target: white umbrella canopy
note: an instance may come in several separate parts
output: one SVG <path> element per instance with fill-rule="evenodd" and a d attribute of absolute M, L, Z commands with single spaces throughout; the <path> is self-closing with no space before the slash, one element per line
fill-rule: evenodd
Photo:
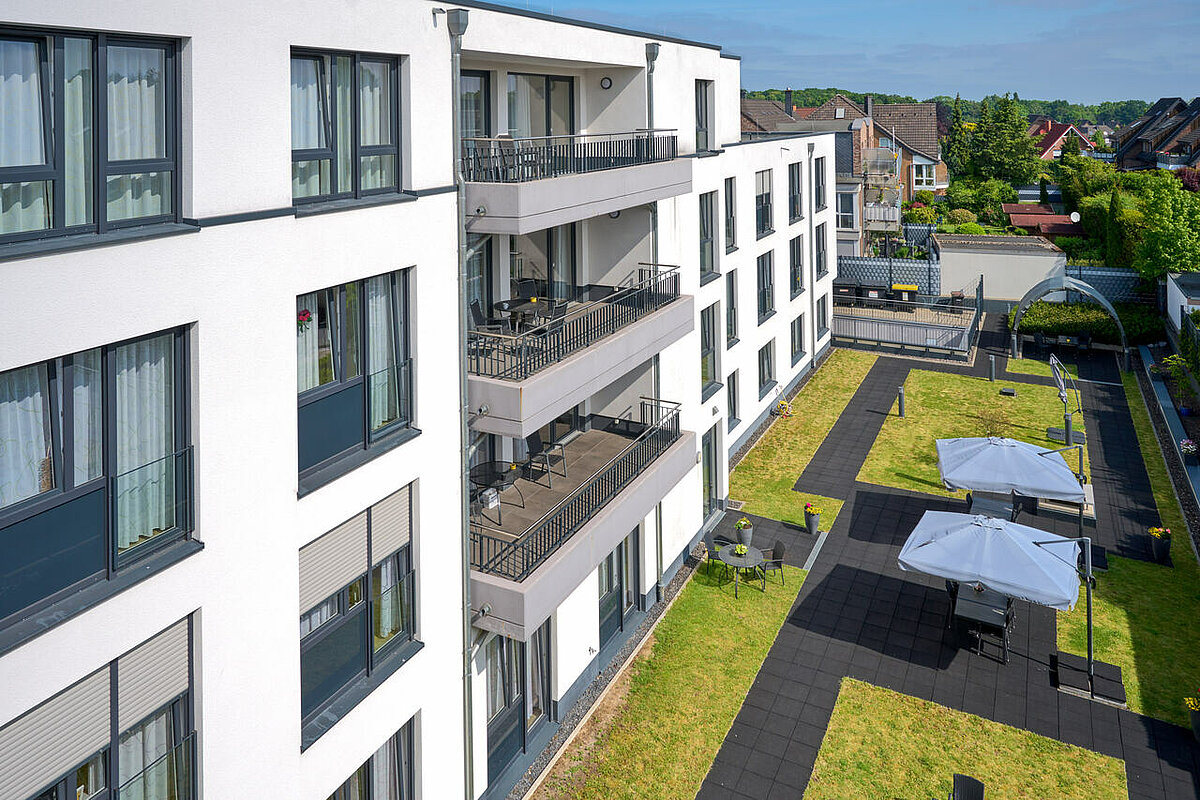
<path fill-rule="evenodd" d="M 1078 503 L 1085 503 L 1086 497 L 1078 479 L 1060 454 L 1039 446 L 1009 438 L 984 437 L 975 438 L 937 439 L 936 443 L 939 471 L 944 484 L 949 488 L 973 491 L 1003 493 L 1015 492 L 1027 496 Z"/>
<path fill-rule="evenodd" d="M 967 583 L 978 583 L 1004 594 L 1061 610 L 1070 610 L 1078 599 L 1080 580 L 1076 567 L 1079 550 L 1078 542 L 1023 525 L 993 518 L 927 510 L 901 550 L 898 560 L 901 568 Z"/>

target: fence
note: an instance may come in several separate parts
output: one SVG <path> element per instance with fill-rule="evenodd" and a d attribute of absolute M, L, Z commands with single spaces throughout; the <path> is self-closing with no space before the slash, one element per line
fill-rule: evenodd
<path fill-rule="evenodd" d="M 511 540 L 491 535 L 473 525 L 471 532 L 471 566 L 476 570 L 520 582 L 592 518 L 594 514 L 638 476 L 680 437 L 679 404 L 644 397 L 641 402 L 641 421 L 647 428 L 578 488 L 536 522 L 519 539 Z"/>
<path fill-rule="evenodd" d="M 462 159 L 465 181 L 515 183 L 672 160 L 677 156 L 677 136 L 674 130 L 648 129 L 630 132 L 606 134 L 581 134 L 558 136 L 519 138 L 463 138 L 462 143 Z"/>
<path fill-rule="evenodd" d="M 981 280 L 973 289 L 965 291 L 962 306 L 956 306 L 945 301 L 923 302 L 883 301 L 872 305 L 836 305 L 832 319 L 834 337 L 847 340 L 951 351 L 967 353 L 974 345 L 983 309 L 983 285 Z"/>
<path fill-rule="evenodd" d="M 905 223 L 903 226 L 903 231 L 906 244 L 911 247 L 919 247 L 924 249 L 928 249 L 932 243 L 932 238 L 937 229 L 936 224 L 925 224 Z"/>
<path fill-rule="evenodd" d="M 935 297 L 941 295 L 941 279 L 940 264 L 935 257 L 922 260 L 860 256 L 838 255 L 838 280 L 843 281 L 856 281 L 861 283 L 898 284 L 916 284 L 920 295 Z"/>
<path fill-rule="evenodd" d="M 1068 264 L 1065 269 L 1068 277 L 1073 277 L 1085 282 L 1097 289 L 1109 302 L 1154 302 L 1153 292 L 1147 292 L 1144 288 L 1144 280 L 1138 272 L 1132 269 L 1089 265 L 1076 265 Z M 1084 298 L 1072 297 L 1072 301 Z"/>

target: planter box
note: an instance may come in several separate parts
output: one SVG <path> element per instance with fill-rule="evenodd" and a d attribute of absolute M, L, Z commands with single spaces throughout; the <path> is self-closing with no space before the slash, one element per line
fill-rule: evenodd
<path fill-rule="evenodd" d="M 750 525 L 736 530 L 737 539 L 738 543 L 750 546 L 752 542 L 754 530 L 754 526 Z"/>
<path fill-rule="evenodd" d="M 1152 556 L 1157 563 L 1164 564 L 1169 561 L 1171 540 L 1170 537 L 1161 538 L 1150 535 Z"/>
<path fill-rule="evenodd" d="M 815 534 L 819 533 L 820 514 L 811 514 L 805 511 L 805 526 L 810 534 Z"/>

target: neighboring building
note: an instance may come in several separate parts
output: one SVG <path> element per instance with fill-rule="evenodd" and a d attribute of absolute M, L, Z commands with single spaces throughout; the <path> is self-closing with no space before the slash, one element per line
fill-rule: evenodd
<path fill-rule="evenodd" d="M 782 102 L 766 99 L 752 99 L 742 98 L 740 102 L 741 128 L 742 132 L 757 133 L 768 133 L 788 130 L 790 125 L 796 121 L 794 117 L 786 111 Z"/>
<path fill-rule="evenodd" d="M 1064 142 L 1069 137 L 1074 137 L 1078 142 L 1080 151 L 1090 151 L 1096 148 L 1083 130 L 1071 123 L 1056 123 L 1049 119 L 1043 118 L 1031 123 L 1028 132 L 1035 141 L 1035 148 L 1038 158 L 1045 160 L 1053 160 L 1061 157 Z"/>
<path fill-rule="evenodd" d="M 429 0 L 269 7 L 253 26 L 233 3 L 113 6 L 73 0 L 23 7 L 0 33 L 6 80 L 0 80 L 0 317 L 6 322 L 0 365 L 0 789 L 2 800 L 133 796 L 152 781 L 173 800 L 260 798 L 391 800 L 504 797 L 652 607 L 698 537 L 718 522 L 728 499 L 728 461 L 829 347 L 838 183 L 834 134 L 797 132 L 741 142 L 738 62 L 717 47 L 470 1 L 449 10 Z M 461 143 L 452 126 L 454 32 L 461 33 Z M 466 218 L 466 284 L 459 289 L 458 223 Z"/>
<path fill-rule="evenodd" d="M 1002 204 L 1002 211 L 1009 215 L 1010 226 L 1023 229 L 1032 234 L 1040 234 L 1049 238 L 1053 241 L 1059 236 L 1084 236 L 1084 230 L 1080 223 L 1073 219 L 1071 215 L 1055 214 L 1051 208 L 1041 205 L 1021 204 Z"/>
<path fill-rule="evenodd" d="M 941 283 L 943 287 L 973 286 L 982 275 L 985 298 L 1018 302 L 1030 288 L 1046 278 L 1064 275 L 1066 267 L 1066 254 L 1043 236 L 988 236 L 936 234 L 935 238 L 940 254 Z"/>
<path fill-rule="evenodd" d="M 1188 104 L 1179 96 L 1159 99 L 1142 117 L 1117 133 L 1116 150 L 1116 163 L 1122 170 L 1195 168 L 1200 167 L 1200 96 Z"/>
<path fill-rule="evenodd" d="M 1107 147 L 1111 147 L 1114 141 L 1115 132 L 1113 128 L 1106 124 L 1099 124 L 1085 123 L 1079 126 L 1088 139 L 1094 142 L 1098 136 L 1103 144 Z"/>
<path fill-rule="evenodd" d="M 1166 307 L 1167 316 L 1176 331 L 1180 330 L 1183 316 L 1193 314 L 1200 306 L 1200 273 L 1177 273 L 1167 275 L 1166 286 L 1167 290 Z"/>

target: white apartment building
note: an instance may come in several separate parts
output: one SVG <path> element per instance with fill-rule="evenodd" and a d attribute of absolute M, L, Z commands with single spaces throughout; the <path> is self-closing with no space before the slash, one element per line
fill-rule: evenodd
<path fill-rule="evenodd" d="M 830 283 L 835 272 L 833 134 L 739 142 L 739 61 L 711 46 L 482 3 L 403 2 L 113 5 L 67 0 L 0 9 L 0 800 L 171 800 L 261 798 L 392 800 L 505 797 L 652 606 L 694 542 L 719 519 L 728 495 L 728 460 L 829 346 Z"/>

